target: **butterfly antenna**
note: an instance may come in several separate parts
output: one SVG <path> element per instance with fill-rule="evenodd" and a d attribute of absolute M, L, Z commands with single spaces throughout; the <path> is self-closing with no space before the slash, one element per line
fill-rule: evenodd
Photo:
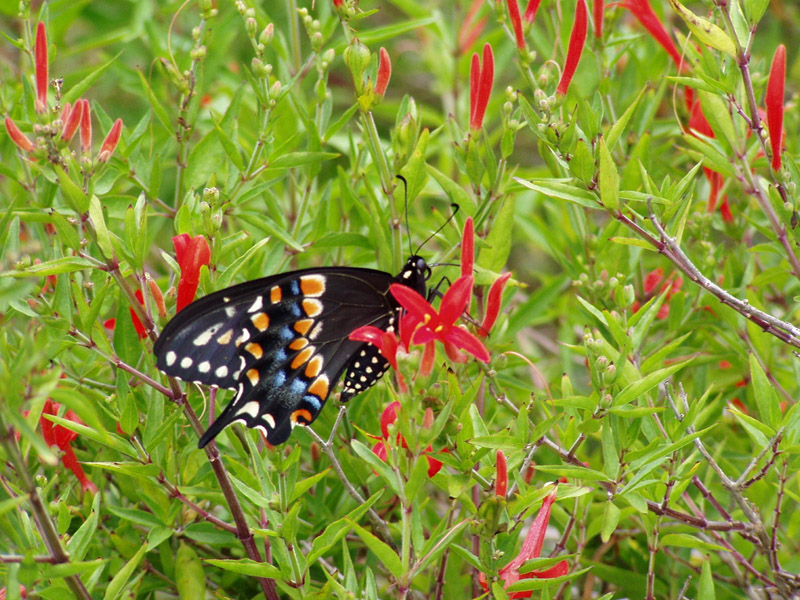
<path fill-rule="evenodd" d="M 403 182 L 405 190 L 405 199 L 404 203 L 405 209 L 405 218 L 407 234 L 407 239 L 409 246 L 409 252 L 411 253 L 412 248 L 409 221 L 408 193 L 408 183 L 406 179 L 403 175 L 399 174 L 395 177 Z"/>
<path fill-rule="evenodd" d="M 453 219 L 460 209 L 459 205 L 455 203 L 451 203 L 451 207 L 452 211 L 450 215 L 444 223 L 425 240 L 421 243 L 417 250 L 416 255 L 419 251 L 419 250 L 447 226 L 449 222 Z"/>

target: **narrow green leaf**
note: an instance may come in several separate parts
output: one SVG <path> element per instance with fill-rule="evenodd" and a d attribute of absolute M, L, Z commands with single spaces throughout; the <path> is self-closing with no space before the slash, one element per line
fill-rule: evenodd
<path fill-rule="evenodd" d="M 138 566 L 145 554 L 147 548 L 144 544 L 134 555 L 116 574 L 106 589 L 104 600 L 115 600 L 121 597 L 125 590 L 125 586 L 131 576 Z"/>
<path fill-rule="evenodd" d="M 610 499 L 605 504 L 601 533 L 601 539 L 605 544 L 609 540 L 616 529 L 620 519 L 621 511 Z"/>
<path fill-rule="evenodd" d="M 622 133 L 627 130 L 627 126 L 639 103 L 644 94 L 647 90 L 649 86 L 644 86 L 637 96 L 624 112 L 610 128 L 605 137 L 605 141 L 609 151 L 613 150 Z"/>
<path fill-rule="evenodd" d="M 507 197 L 494 222 L 491 230 L 485 241 L 487 245 L 482 248 L 479 254 L 477 262 L 480 266 L 490 271 L 500 273 L 507 262 L 511 249 L 512 233 L 516 217 L 515 212 L 516 201 L 514 196 Z"/>
<path fill-rule="evenodd" d="M 601 137 L 599 149 L 599 156 L 600 170 L 599 174 L 600 192 L 601 200 L 607 209 L 613 212 L 617 210 L 619 206 L 619 184 L 620 178 L 615 164 L 607 146 L 604 140 Z"/>
<path fill-rule="evenodd" d="M 193 600 L 205 598 L 206 594 L 206 584 L 203 566 L 197 554 L 192 547 L 184 543 L 181 543 L 178 550 L 175 563 L 175 572 L 174 576 L 180 600 Z"/>
<path fill-rule="evenodd" d="M 613 406 L 619 406 L 627 404 L 631 402 L 660 384 L 673 374 L 688 365 L 694 359 L 690 359 L 664 368 L 649 374 L 641 379 L 630 384 L 619 393 L 614 399 Z"/>
<path fill-rule="evenodd" d="M 516 177 L 513 179 L 525 187 L 539 192 L 547 196 L 565 200 L 589 208 L 598 209 L 600 207 L 594 194 L 582 188 L 577 187 L 563 180 L 535 180 L 529 181 Z"/>
<path fill-rule="evenodd" d="M 203 559 L 206 563 L 232 572 L 253 577 L 276 579 L 284 577 L 279 569 L 269 564 L 261 563 L 248 559 L 234 559 L 230 560 L 214 559 Z"/>
<path fill-rule="evenodd" d="M 694 35 L 703 43 L 711 47 L 724 52 L 735 58 L 736 56 L 736 46 L 730 37 L 717 25 L 707 20 L 696 15 L 677 0 L 669 0 L 674 10 L 685 22 Z"/>
<path fill-rule="evenodd" d="M 781 417 L 780 405 L 774 390 L 758 360 L 753 353 L 750 353 L 749 360 L 754 393 L 760 416 L 763 420 L 771 429 L 775 429 Z"/>
<path fill-rule="evenodd" d="M 710 560 L 705 560 L 703 563 L 698 592 L 697 600 L 715 600 L 715 587 L 710 564 Z"/>
<path fill-rule="evenodd" d="M 340 156 L 338 153 L 322 152 L 289 152 L 269 162 L 268 167 L 272 169 L 283 168 L 289 168 L 319 163 L 325 161 L 332 160 Z"/>
<path fill-rule="evenodd" d="M 92 72 L 78 83 L 69 86 L 69 90 L 63 95 L 63 102 L 67 102 L 74 104 L 103 74 L 116 60 L 123 52 L 119 52 L 118 54 Z"/>
<path fill-rule="evenodd" d="M 111 240 L 111 236 L 107 228 L 104 217 L 102 207 L 99 200 L 96 195 L 92 195 L 89 205 L 89 213 L 94 227 L 98 245 L 106 258 L 110 258 L 114 256 Z"/>
<path fill-rule="evenodd" d="M 385 543 L 379 539 L 370 532 L 353 521 L 349 521 L 351 526 L 369 549 L 378 559 L 397 579 L 401 579 L 404 574 L 403 566 L 399 556 Z"/>

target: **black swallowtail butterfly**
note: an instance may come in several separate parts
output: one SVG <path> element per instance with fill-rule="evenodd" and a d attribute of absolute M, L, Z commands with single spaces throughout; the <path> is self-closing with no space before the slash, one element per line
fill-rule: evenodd
<path fill-rule="evenodd" d="M 362 268 L 332 267 L 298 270 L 239 284 L 203 297 L 186 307 L 167 324 L 154 347 L 158 369 L 181 380 L 237 391 L 234 398 L 198 442 L 201 449 L 230 424 L 239 422 L 262 431 L 273 446 L 285 442 L 295 426 L 307 426 L 315 420 L 342 374 L 346 373 L 340 400 L 346 401 L 375 384 L 389 367 L 388 363 L 374 345 L 349 339 L 350 332 L 368 324 L 389 331 L 399 322 L 400 306 L 389 292 L 390 284 L 397 283 L 410 287 L 424 296 L 431 271 L 423 258 L 413 254 L 397 277 L 382 271 Z"/>

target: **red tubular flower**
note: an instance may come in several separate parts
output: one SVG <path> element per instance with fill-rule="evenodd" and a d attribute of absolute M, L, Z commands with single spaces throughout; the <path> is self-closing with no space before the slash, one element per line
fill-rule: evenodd
<path fill-rule="evenodd" d="M 772 168 L 779 171 L 782 167 L 782 148 L 784 113 L 784 102 L 786 67 L 786 50 L 784 45 L 780 44 L 775 53 L 772 64 L 769 77 L 766 98 L 767 119 L 773 156 L 772 161 Z"/>
<path fill-rule="evenodd" d="M 146 329 L 144 325 L 133 308 L 131 307 L 129 308 L 132 319 L 134 327 L 140 339 L 143 339 L 147 337 Z M 141 289 L 137 289 L 135 293 L 136 297 L 140 304 L 144 307 L 144 298 Z"/>
<path fill-rule="evenodd" d="M 87 99 L 82 100 L 83 106 L 83 111 L 81 123 L 81 149 L 84 154 L 91 154 L 92 132 L 90 108 L 90 104 Z"/>
<path fill-rule="evenodd" d="M 725 195 L 722 202 L 720 206 L 720 210 L 724 221 L 729 224 L 734 222 L 734 216 L 733 216 L 729 202 L 728 196 Z"/>
<path fill-rule="evenodd" d="M 527 22 L 532 23 L 534 22 L 535 18 L 541 2 L 541 0 L 530 0 L 526 10 L 524 14 L 524 18 Z"/>
<path fill-rule="evenodd" d="M 687 65 L 682 60 L 681 55 L 677 47 L 651 6 L 649 0 L 625 0 L 620 4 L 624 7 L 630 10 L 634 15 L 653 37 L 670 55 L 680 70 L 686 69 Z"/>
<path fill-rule="evenodd" d="M 163 295 L 157 283 L 153 279 L 148 279 L 149 288 L 153 299 L 155 303 L 161 317 L 166 317 L 166 307 Z"/>
<path fill-rule="evenodd" d="M 425 344 L 437 340 L 444 343 L 449 355 L 459 348 L 465 350 L 483 362 L 490 362 L 490 354 L 480 340 L 471 333 L 455 324 L 463 313 L 470 300 L 474 281 L 472 276 L 462 276 L 450 288 L 443 297 L 439 313 L 418 293 L 409 287 L 399 284 L 391 284 L 390 291 L 411 317 L 418 321 L 419 326 L 413 333 L 413 344 Z"/>
<path fill-rule="evenodd" d="M 334 5 L 336 8 L 340 8 L 344 4 L 344 0 L 333 0 Z"/>
<path fill-rule="evenodd" d="M 605 9 L 605 0 L 594 0 L 593 8 L 594 14 L 595 35 L 597 39 L 601 39 L 603 34 L 604 17 Z"/>
<path fill-rule="evenodd" d="M 520 50 L 525 48 L 525 42 L 520 11 L 519 7 L 518 0 L 506 0 L 508 6 L 509 16 L 512 24 L 516 39 L 517 45 Z"/>
<path fill-rule="evenodd" d="M 33 152 L 36 148 L 35 144 L 29 140 L 10 117 L 6 117 L 5 122 L 6 128 L 10 137 L 19 148 L 29 153 Z"/>
<path fill-rule="evenodd" d="M 70 111 L 65 104 L 65 112 L 69 111 L 62 132 L 62 140 L 69 142 L 73 137 L 77 131 L 81 123 L 83 114 L 83 102 L 79 99 Z"/>
<path fill-rule="evenodd" d="M 72 470 L 80 482 L 84 491 L 98 492 L 97 486 L 89 480 L 78 460 L 74 450 L 71 445 L 78 437 L 77 433 L 61 425 L 56 425 L 44 415 L 56 415 L 61 405 L 48 399 L 45 404 L 40 422 L 43 436 L 48 446 L 57 446 L 64 454 L 62 458 L 63 465 Z M 70 409 L 66 414 L 65 418 L 76 423 L 82 424 L 81 419 Z"/>
<path fill-rule="evenodd" d="M 508 281 L 511 277 L 511 273 L 505 273 L 498 278 L 492 285 L 489 292 L 484 320 L 483 320 L 479 334 L 484 337 L 488 336 L 495 324 L 499 315 L 502 302 L 502 298 L 505 287 Z"/>
<path fill-rule="evenodd" d="M 498 450 L 496 459 L 497 469 L 497 474 L 495 482 L 495 495 L 502 498 L 505 498 L 507 494 L 508 484 L 508 479 L 507 460 L 502 450 Z"/>
<path fill-rule="evenodd" d="M 474 225 L 472 217 L 469 217 L 466 221 L 462 238 L 462 261 L 461 259 L 462 276 L 467 275 L 472 275 L 474 271 Z"/>
<path fill-rule="evenodd" d="M 101 162 L 107 162 L 110 158 L 115 150 L 120 140 L 123 123 L 121 119 L 117 119 L 103 143 L 101 150 L 98 156 L 98 160 Z"/>
<path fill-rule="evenodd" d="M 47 96 L 49 81 L 49 70 L 48 47 L 47 34 L 44 22 L 39 22 L 37 28 L 35 50 L 35 60 L 37 89 L 36 112 L 41 113 L 47 112 L 48 107 L 47 102 Z"/>
<path fill-rule="evenodd" d="M 392 71 L 391 61 L 388 52 L 381 46 L 380 55 L 379 67 L 375 92 L 381 98 L 384 96 L 390 80 Z"/>
<path fill-rule="evenodd" d="M 400 402 L 395 401 L 389 404 L 382 414 L 381 419 L 382 440 L 378 441 L 373 448 L 373 453 L 384 461 L 388 460 L 388 445 L 390 436 L 389 427 L 397 421 L 401 406 Z M 441 469 L 444 463 L 433 457 L 434 452 L 431 443 L 424 452 L 429 465 L 428 472 L 429 478 L 434 477 Z M 399 432 L 397 435 L 397 441 L 403 448 L 408 449 L 408 445 L 404 437 Z M 427 428 L 431 428 L 433 423 L 431 419 L 430 425 L 426 426 L 424 421 L 423 426 Z M 425 415 L 425 421 L 428 421 L 428 411 L 431 409 L 427 409 Z M 440 452 L 449 452 L 448 448 L 444 448 Z"/>
<path fill-rule="evenodd" d="M 579 0 L 576 7 L 575 22 L 571 35 L 569 45 L 566 62 L 557 91 L 559 95 L 566 95 L 577 68 L 585 45 L 588 28 L 588 8 L 586 4 L 586 0 Z"/>
<path fill-rule="evenodd" d="M 494 57 L 491 45 L 487 43 L 484 47 L 483 56 L 483 66 L 481 67 L 477 52 L 473 55 L 471 67 L 470 92 L 470 105 L 471 109 L 470 126 L 471 130 L 476 131 L 482 128 L 485 115 L 494 82 Z"/>
<path fill-rule="evenodd" d="M 501 569 L 499 574 L 505 589 L 520 580 L 533 578 L 546 579 L 567 575 L 569 571 L 569 563 L 565 560 L 546 570 L 520 574 L 519 569 L 527 561 L 540 557 L 548 524 L 550 519 L 552 506 L 557 496 L 557 484 L 553 490 L 544 500 L 542 507 L 533 523 L 523 544 L 520 554 L 507 565 Z M 509 597 L 513 600 L 523 598 L 531 598 L 533 591 L 512 592 Z M 489 590 L 488 581 L 486 575 L 481 573 L 479 580 L 485 591 Z"/>
<path fill-rule="evenodd" d="M 645 279 L 644 284 L 644 292 L 649 295 L 654 291 L 662 280 L 663 280 L 664 272 L 663 268 L 659 267 L 648 274 Z"/>
<path fill-rule="evenodd" d="M 179 281 L 177 297 L 177 312 L 179 312 L 194 300 L 199 284 L 200 270 L 203 265 L 209 265 L 211 253 L 209 245 L 205 237 L 201 235 L 193 237 L 188 234 L 182 234 L 173 238 L 177 260 L 181 268 L 181 276 Z"/>

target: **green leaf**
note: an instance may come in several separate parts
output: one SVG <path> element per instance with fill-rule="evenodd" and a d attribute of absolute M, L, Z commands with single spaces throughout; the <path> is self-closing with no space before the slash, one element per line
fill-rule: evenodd
<path fill-rule="evenodd" d="M 97 493 L 93 499 L 91 511 L 88 517 L 72 536 L 67 543 L 67 547 L 71 560 L 80 561 L 85 557 L 97 529 L 101 494 Z"/>
<path fill-rule="evenodd" d="M 246 168 L 245 163 L 238 145 L 234 142 L 230 138 L 216 120 L 214 120 L 215 131 L 216 131 L 218 138 L 227 156 L 240 172 L 244 172 Z"/>
<path fill-rule="evenodd" d="M 279 569 L 269 564 L 261 563 L 248 559 L 235 559 L 231 560 L 211 559 L 203 559 L 206 563 L 232 572 L 253 577 L 267 578 L 272 579 L 281 579 L 283 576 Z"/>
<path fill-rule="evenodd" d="M 749 359 L 751 375 L 756 402 L 762 419 L 771 429 L 775 429 L 781 418 L 780 404 L 773 388 L 759 362 L 754 354 L 750 352 Z"/>
<path fill-rule="evenodd" d="M 556 180 L 552 179 L 527 181 L 516 176 L 514 180 L 525 187 L 539 192 L 549 197 L 565 200 L 588 208 L 599 209 L 600 206 L 595 195 L 591 192 L 568 183 L 569 180 Z"/>
<path fill-rule="evenodd" d="M 443 173 L 431 165 L 427 165 L 427 172 L 434 178 L 451 201 L 459 205 L 463 208 L 472 204 L 472 199 L 468 192 L 460 185 Z"/>
<path fill-rule="evenodd" d="M 728 143 L 729 147 L 735 151 L 739 148 L 741 140 L 737 135 L 731 115 L 728 109 L 728 105 L 722 100 L 718 94 L 707 92 L 701 89 L 698 93 L 702 106 L 703 112 L 707 118 L 714 132 Z"/>
<path fill-rule="evenodd" d="M 610 424 L 608 419 L 603 420 L 602 435 L 602 452 L 604 461 L 605 471 L 611 479 L 616 479 L 620 468 L 619 453 L 617 447 L 613 429 Z"/>
<path fill-rule="evenodd" d="M 645 85 L 634 100 L 617 120 L 610 128 L 608 132 L 605 136 L 605 141 L 609 151 L 613 150 L 622 134 L 626 131 L 627 126 L 641 99 L 649 87 Z"/>
<path fill-rule="evenodd" d="M 486 239 L 487 245 L 481 249 L 477 262 L 482 268 L 499 273 L 506 264 L 511 250 L 512 232 L 516 218 L 515 211 L 516 202 L 514 196 L 508 196 L 498 214 Z"/>
<path fill-rule="evenodd" d="M 193 600 L 205 598 L 206 594 L 206 585 L 205 576 L 202 564 L 197 554 L 192 547 L 182 542 L 178 550 L 175 562 L 175 571 L 174 575 L 179 597 L 182 600 Z"/>
<path fill-rule="evenodd" d="M 599 177 L 601 201 L 607 209 L 613 212 L 618 210 L 619 204 L 619 184 L 620 180 L 616 166 L 605 142 L 601 137 L 599 149 L 600 169 Z"/>
<path fill-rule="evenodd" d="M 705 560 L 703 563 L 698 592 L 697 600 L 715 600 L 715 587 L 711 570 L 710 560 Z"/>
<path fill-rule="evenodd" d="M 640 396 L 645 394 L 664 381 L 673 374 L 686 366 L 693 361 L 693 357 L 687 360 L 664 368 L 649 374 L 641 379 L 630 384 L 619 393 L 614 399 L 613 406 L 621 406 L 630 403 Z"/>
<path fill-rule="evenodd" d="M 70 86 L 68 91 L 63 95 L 63 102 L 68 102 L 72 104 L 82 96 L 119 57 L 123 52 L 119 52 L 117 55 L 93 71 L 81 81 L 75 84 Z"/>
<path fill-rule="evenodd" d="M 665 534 L 660 539 L 660 546 L 671 546 L 693 548 L 710 552 L 724 552 L 726 549 L 722 546 L 707 542 L 693 535 L 677 533 Z"/>
<path fill-rule="evenodd" d="M 353 521 L 349 521 L 351 526 L 369 549 L 378 559 L 397 579 L 401 579 L 404 574 L 403 566 L 399 556 L 384 542 L 379 539 L 371 533 Z"/>
<path fill-rule="evenodd" d="M 677 0 L 669 0 L 674 10 L 685 22 L 694 35 L 703 43 L 711 47 L 724 52 L 735 58 L 736 56 L 736 47 L 732 39 L 717 25 L 707 20 L 696 15 Z"/>
<path fill-rule="evenodd" d="M 560 477 L 564 477 L 587 481 L 609 481 L 609 478 L 603 473 L 589 468 L 563 465 L 536 465 L 537 472 L 549 473 Z"/>
<path fill-rule="evenodd" d="M 291 152 L 278 157 L 268 163 L 268 168 L 272 169 L 283 168 L 290 168 L 312 164 L 316 164 L 324 161 L 333 160 L 341 155 L 337 153 L 323 152 Z"/>
<path fill-rule="evenodd" d="M 73 272 L 89 268 L 94 268 L 95 264 L 87 259 L 76 256 L 67 256 L 38 264 L 34 264 L 20 271 L 12 270 L 4 271 L 0 271 L 0 277 L 12 277 L 16 278 L 29 277 L 42 277 L 50 275 Z"/>
<path fill-rule="evenodd" d="M 408 182 L 408 202 L 410 206 L 424 188 L 428 178 L 428 172 L 426 168 L 425 156 L 428 143 L 430 139 L 430 131 L 426 128 L 422 132 L 413 151 L 406 164 L 401 170 L 401 174 L 405 177 Z"/>
<path fill-rule="evenodd" d="M 604 543 L 608 542 L 617 527 L 619 523 L 621 512 L 619 508 L 609 499 L 605 504 L 601 533 L 601 538 Z"/>
<path fill-rule="evenodd" d="M 129 561 L 116 573 L 106 589 L 104 600 L 115 600 L 121 597 L 125 591 L 125 587 L 129 579 L 136 569 L 146 553 L 147 546 L 143 544 Z"/>
<path fill-rule="evenodd" d="M 89 213 L 94 227 L 98 245 L 103 253 L 104 257 L 108 259 L 112 258 L 114 254 L 111 237 L 106 225 L 102 207 L 97 196 L 92 195 L 89 205 Z"/>
<path fill-rule="evenodd" d="M 523 579 L 506 588 L 505 591 L 511 593 L 516 592 L 536 590 L 542 590 L 551 587 L 557 586 L 577 578 L 591 570 L 591 568 L 585 568 L 560 577 L 546 578 L 539 579 L 535 578 Z"/>

